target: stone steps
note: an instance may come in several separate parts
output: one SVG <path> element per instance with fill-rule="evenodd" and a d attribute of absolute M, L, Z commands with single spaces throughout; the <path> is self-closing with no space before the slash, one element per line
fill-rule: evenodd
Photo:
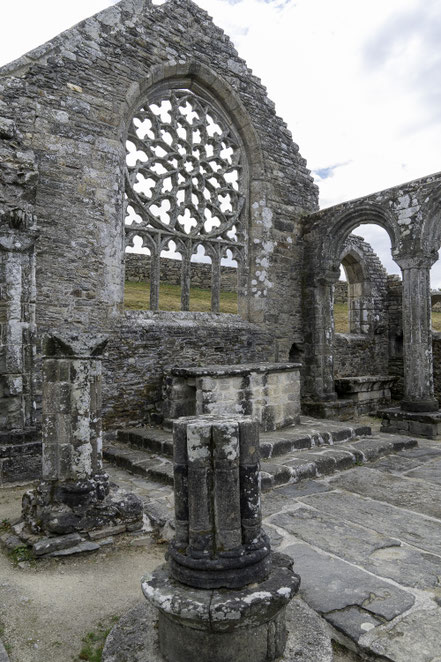
<path fill-rule="evenodd" d="M 304 479 L 327 475 L 375 460 L 380 457 L 407 448 L 411 448 L 417 445 L 416 441 L 407 437 L 384 435 L 371 436 L 371 430 L 368 426 L 343 427 L 341 423 L 325 421 L 313 421 L 306 419 L 298 426 L 275 432 L 261 434 L 262 469 L 262 490 L 269 490 L 274 487 Z M 135 428 L 120 431 L 116 442 L 107 446 L 104 451 L 104 459 L 130 472 L 164 484 L 173 485 L 172 447 L 173 448 L 171 432 L 153 428 Z"/>
<path fill-rule="evenodd" d="M 345 427 L 341 424 L 318 420 L 314 421 L 304 418 L 300 425 L 271 432 L 264 432 L 260 434 L 261 457 L 266 459 L 283 455 L 297 449 L 306 449 L 327 444 L 332 444 L 349 440 L 355 437 L 371 435 L 371 427 L 365 426 Z M 171 457 L 173 453 L 173 440 L 171 431 L 150 427 L 144 428 L 128 428 L 117 432 L 117 441 L 148 451 Z"/>

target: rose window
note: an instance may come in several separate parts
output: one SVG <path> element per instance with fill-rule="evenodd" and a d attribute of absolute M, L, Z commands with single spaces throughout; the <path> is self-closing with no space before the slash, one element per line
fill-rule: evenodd
<path fill-rule="evenodd" d="M 245 205 L 243 148 L 232 126 L 211 102 L 186 89 L 172 89 L 144 104 L 136 111 L 130 125 L 126 146 L 126 245 L 131 246 L 141 237 L 142 245 L 149 250 L 151 263 L 151 285 L 150 308 L 157 308 L 159 281 L 159 258 L 173 246 L 182 261 L 182 309 L 188 309 L 188 297 L 191 275 L 190 264 L 202 249 L 212 262 L 212 309 L 218 309 L 219 292 L 214 291 L 219 284 L 221 263 L 227 254 L 233 256 L 235 263 L 242 266 L 245 241 L 243 214 Z"/>

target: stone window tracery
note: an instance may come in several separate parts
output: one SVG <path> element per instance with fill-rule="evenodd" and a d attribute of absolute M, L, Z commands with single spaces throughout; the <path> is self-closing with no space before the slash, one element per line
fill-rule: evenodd
<path fill-rule="evenodd" d="M 151 261 L 150 296 L 150 309 L 159 309 L 159 268 L 161 255 L 170 250 L 171 239 L 182 262 L 181 289 L 181 310 L 189 310 L 191 263 L 200 246 L 212 262 L 212 311 L 219 312 L 221 264 L 228 258 L 237 263 L 239 283 L 242 281 L 246 247 L 245 209 L 246 205 L 245 185 L 246 167 L 243 149 L 234 128 L 214 102 L 184 87 L 159 92 L 138 108 L 131 121 L 126 144 L 126 212 L 125 223 L 126 247 L 135 245 L 135 238 L 141 237 L 143 247 L 149 248 Z"/>

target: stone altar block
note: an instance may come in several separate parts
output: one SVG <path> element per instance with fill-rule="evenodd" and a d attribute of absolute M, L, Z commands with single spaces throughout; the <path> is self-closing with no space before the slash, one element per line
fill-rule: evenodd
<path fill-rule="evenodd" d="M 202 367 L 174 367 L 166 370 L 164 382 L 164 420 L 168 421 L 184 416 L 204 415 L 227 416 L 249 416 L 258 421 L 262 431 L 270 431 L 298 423 L 300 416 L 300 363 L 257 363 L 234 365 L 214 365 Z"/>

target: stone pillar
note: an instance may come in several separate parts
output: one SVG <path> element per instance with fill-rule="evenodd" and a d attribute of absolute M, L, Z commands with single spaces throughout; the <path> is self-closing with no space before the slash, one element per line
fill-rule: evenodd
<path fill-rule="evenodd" d="M 430 269 L 435 260 L 433 256 L 421 256 L 403 257 L 396 260 L 402 270 L 403 284 L 403 299 L 402 303 L 403 321 L 404 383 L 404 398 L 401 404 L 401 408 L 410 412 L 432 412 L 438 410 L 438 403 L 434 396 L 432 348 L 431 313 Z"/>
<path fill-rule="evenodd" d="M 111 525 L 132 524 L 140 528 L 142 524 L 142 504 L 135 495 L 110 494 L 108 476 L 103 471 L 102 454 L 101 407 L 101 355 L 107 343 L 107 337 L 103 335 L 68 335 L 54 334 L 46 338 L 43 365 L 43 440 L 42 481 L 35 490 L 25 493 L 23 500 L 23 517 L 33 533 L 68 534 L 78 531 L 86 531 Z"/>
<path fill-rule="evenodd" d="M 332 401 L 337 399 L 334 383 L 334 284 L 338 281 L 339 271 L 330 271 L 311 284 L 307 286 L 308 291 L 306 299 L 307 309 L 305 319 L 307 330 L 305 336 L 308 340 L 307 345 L 309 357 L 305 382 L 308 396 L 317 401 Z"/>
<path fill-rule="evenodd" d="M 16 209 L 3 214 L 0 220 L 0 432 L 23 431 L 33 426 L 33 378 L 32 369 L 35 344 L 35 265 L 34 246 L 37 235 L 34 218 L 29 214 Z"/>
<path fill-rule="evenodd" d="M 245 417 L 236 419 L 205 416 L 180 419 L 174 425 L 174 455 L 176 535 L 169 548 L 169 564 L 161 567 L 142 582 L 142 589 L 147 599 L 159 610 L 159 645 L 161 653 L 168 662 L 246 662 L 269 662 L 282 656 L 286 643 L 285 608 L 298 589 L 300 580 L 291 569 L 292 563 L 283 555 L 271 555 L 269 540 L 261 528 L 260 489 L 259 431 L 257 422 Z"/>

